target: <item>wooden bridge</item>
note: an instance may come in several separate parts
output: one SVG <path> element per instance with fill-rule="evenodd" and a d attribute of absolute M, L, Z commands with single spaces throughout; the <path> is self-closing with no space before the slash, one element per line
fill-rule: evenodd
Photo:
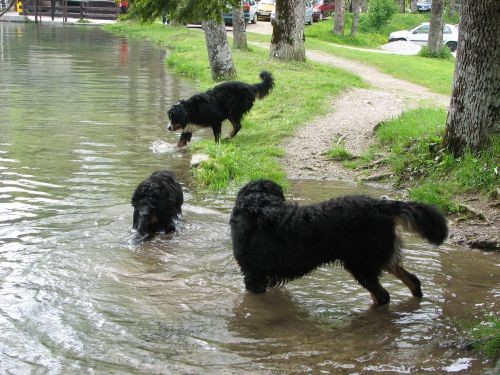
<path fill-rule="evenodd" d="M 67 22 L 68 18 L 77 18 L 82 20 L 89 19 L 105 19 L 114 20 L 120 15 L 120 7 L 114 1 L 104 0 L 75 0 L 71 1 L 65 0 L 24 0 L 22 6 L 22 14 L 35 17 L 35 23 L 42 16 L 48 16 L 52 18 L 62 18 L 63 22 Z"/>

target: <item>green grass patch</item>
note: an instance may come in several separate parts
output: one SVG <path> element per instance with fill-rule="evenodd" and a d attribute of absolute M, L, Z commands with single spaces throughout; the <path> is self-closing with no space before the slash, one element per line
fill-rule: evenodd
<path fill-rule="evenodd" d="M 210 139 L 189 145 L 195 150 L 209 154 L 213 158 L 193 171 L 194 178 L 198 185 L 213 190 L 225 190 L 256 178 L 270 178 L 286 186 L 285 176 L 277 158 L 283 154 L 278 145 L 300 125 L 327 112 L 329 99 L 348 87 L 367 87 L 360 78 L 347 72 L 312 62 L 301 63 L 285 62 L 269 59 L 269 50 L 253 47 L 248 51 L 233 50 L 233 55 L 239 80 L 251 83 L 259 82 L 259 74 L 263 69 L 272 72 L 276 82 L 275 88 L 271 94 L 262 100 L 257 100 L 251 111 L 245 116 L 242 129 L 235 138 L 217 145 Z M 133 23 L 117 23 L 104 29 L 133 37 L 148 39 L 158 43 L 169 50 L 167 64 L 176 72 L 195 80 L 201 91 L 215 85 L 211 78 L 204 36 L 202 32 L 179 26 L 165 26 L 160 24 L 144 25 Z M 227 132 L 227 126 L 222 130 Z"/>
<path fill-rule="evenodd" d="M 455 59 L 431 59 L 419 56 L 413 56 L 379 53 L 368 50 L 357 50 L 334 45 L 332 43 L 313 38 L 306 38 L 306 49 L 311 50 L 317 50 L 329 54 L 357 61 L 374 67 L 382 72 L 393 76 L 425 87 L 433 92 L 447 95 L 451 95 L 453 77 L 455 66 Z M 250 41 L 270 43 L 271 35 L 266 35 L 254 33 L 248 33 L 248 38 Z M 426 98 L 416 98 L 417 100 Z M 313 27 L 317 27 L 315 23 Z"/>
<path fill-rule="evenodd" d="M 454 59 L 431 59 L 423 57 L 392 54 L 387 54 L 361 50 L 349 49 L 341 47 L 315 39 L 311 38 L 306 40 L 306 48 L 312 50 L 318 50 L 330 54 L 358 61 L 376 68 L 382 72 L 389 74 L 397 78 L 411 82 L 426 87 L 433 92 L 447 95 L 451 95 L 453 75 L 455 67 L 455 63 Z M 416 98 L 417 100 L 426 98 Z"/>
<path fill-rule="evenodd" d="M 485 320 L 475 324 L 463 324 L 467 334 L 470 338 L 472 348 L 483 353 L 488 357 L 494 360 L 498 360 L 500 356 L 500 318 L 493 316 L 485 319 Z"/>
<path fill-rule="evenodd" d="M 437 206 L 444 212 L 458 212 L 459 206 L 453 199 L 457 194 L 474 192 L 493 193 L 500 182 L 498 169 L 500 150 L 500 137 L 494 138 L 491 147 L 477 155 L 467 152 L 461 157 L 457 158 L 441 148 L 442 138 L 444 133 L 446 120 L 446 111 L 442 109 L 421 108 L 404 113 L 398 118 L 381 124 L 377 130 L 376 135 L 378 143 L 370 152 L 381 151 L 387 153 L 387 163 L 397 176 L 397 184 L 407 188 L 411 199 L 427 202 Z"/>
<path fill-rule="evenodd" d="M 388 23 L 384 25 L 379 29 L 374 29 L 370 24 L 368 14 L 364 13 L 361 16 L 357 34 L 354 36 L 350 36 L 352 25 L 352 14 L 346 14 L 344 35 L 340 36 L 333 34 L 333 17 L 321 22 L 316 23 L 305 29 L 306 38 L 313 38 L 327 42 L 369 48 L 376 48 L 388 42 L 388 37 L 391 32 L 410 29 L 418 25 L 423 22 L 429 22 L 430 14 L 410 14 L 396 14 L 392 16 Z"/>

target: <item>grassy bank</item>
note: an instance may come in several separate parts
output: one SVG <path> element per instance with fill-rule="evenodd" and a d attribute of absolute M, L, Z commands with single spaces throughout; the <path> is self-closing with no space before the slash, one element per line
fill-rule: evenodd
<path fill-rule="evenodd" d="M 347 166 L 357 168 L 369 165 L 381 154 L 386 155 L 382 161 L 395 173 L 397 186 L 407 188 L 411 199 L 427 202 L 440 207 L 443 212 L 455 212 L 461 209 L 455 198 L 460 194 L 473 193 L 482 193 L 486 196 L 492 194 L 500 183 L 500 175 L 497 170 L 500 152 L 500 138 L 495 139 L 492 147 L 478 155 L 467 153 L 458 159 L 440 147 L 444 133 L 447 113 L 442 109 L 421 108 L 407 112 L 398 118 L 381 124 L 376 133 L 377 144 L 362 158 L 358 160 L 345 162 Z M 339 155 L 339 149 L 333 149 L 332 156 Z"/>
<path fill-rule="evenodd" d="M 306 49 L 311 50 L 315 50 L 341 57 L 358 61 L 367 65 L 375 67 L 380 71 L 401 79 L 426 87 L 433 92 L 447 95 L 451 95 L 453 75 L 455 66 L 455 59 L 436 59 L 414 56 L 391 54 L 386 54 L 361 50 L 351 49 L 337 46 L 329 42 L 314 38 L 306 38 Z M 261 42 L 270 42 L 271 36 L 253 33 L 249 33 L 248 37 L 250 41 Z"/>
<path fill-rule="evenodd" d="M 285 137 L 291 135 L 294 129 L 315 117 L 325 114 L 328 108 L 327 103 L 332 96 L 351 86 L 364 87 L 361 79 L 347 72 L 311 62 L 303 63 L 286 63 L 269 59 L 267 50 L 255 48 L 247 52 L 233 50 L 233 56 L 238 74 L 238 79 L 250 83 L 259 81 L 258 74 L 263 70 L 271 71 L 276 81 L 275 89 L 268 97 L 256 102 L 253 108 L 243 120 L 243 128 L 233 140 L 216 145 L 212 139 L 195 143 L 190 146 L 197 151 L 209 154 L 212 158 L 198 169 L 193 171 L 195 180 L 199 186 L 214 190 L 225 189 L 240 185 L 246 181 L 257 178 L 270 178 L 286 186 L 286 178 L 277 158 L 283 154 L 279 146 Z M 211 79 L 204 37 L 202 32 L 184 27 L 164 26 L 160 24 L 144 25 L 133 23 L 120 23 L 106 26 L 106 30 L 131 37 L 148 39 L 169 49 L 167 64 L 177 73 L 195 80 L 200 90 L 204 90 L 214 85 Z M 228 132 L 226 125 L 223 129 Z"/>
<path fill-rule="evenodd" d="M 389 34 L 394 31 L 407 30 L 414 28 L 423 22 L 429 22 L 430 18 L 430 12 L 428 13 L 407 13 L 403 14 L 399 13 L 393 15 L 388 22 L 377 29 L 370 25 L 368 14 L 365 13 L 361 14 L 358 31 L 354 37 L 350 35 L 352 24 L 352 14 L 347 14 L 345 21 L 344 35 L 340 36 L 333 34 L 333 16 L 322 22 L 316 23 L 311 27 L 306 27 L 306 38 L 313 38 L 328 42 L 353 46 L 369 48 L 376 48 L 381 45 L 387 43 Z M 445 13 L 444 23 L 458 24 L 459 18 L 449 19 Z"/>

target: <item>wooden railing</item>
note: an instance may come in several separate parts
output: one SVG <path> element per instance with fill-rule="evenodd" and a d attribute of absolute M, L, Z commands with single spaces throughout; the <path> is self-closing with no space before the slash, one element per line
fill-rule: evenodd
<path fill-rule="evenodd" d="M 35 20 L 41 16 L 50 16 L 53 21 L 55 17 L 63 18 L 63 22 L 67 22 L 67 18 L 90 19 L 106 19 L 115 20 L 120 13 L 120 9 L 117 4 L 112 1 L 93 1 L 91 0 L 85 1 L 49 0 L 25 0 L 23 3 L 23 14 L 26 15 L 35 16 Z"/>

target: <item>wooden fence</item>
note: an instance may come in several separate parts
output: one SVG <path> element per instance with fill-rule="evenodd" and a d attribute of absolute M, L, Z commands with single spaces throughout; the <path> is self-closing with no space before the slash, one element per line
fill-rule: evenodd
<path fill-rule="evenodd" d="M 23 15 L 35 16 L 35 22 L 39 16 L 48 16 L 52 18 L 63 18 L 63 22 L 67 22 L 67 18 L 90 19 L 105 19 L 114 20 L 120 15 L 120 7 L 113 1 L 91 1 L 93 0 L 81 1 L 53 0 L 23 0 Z"/>

